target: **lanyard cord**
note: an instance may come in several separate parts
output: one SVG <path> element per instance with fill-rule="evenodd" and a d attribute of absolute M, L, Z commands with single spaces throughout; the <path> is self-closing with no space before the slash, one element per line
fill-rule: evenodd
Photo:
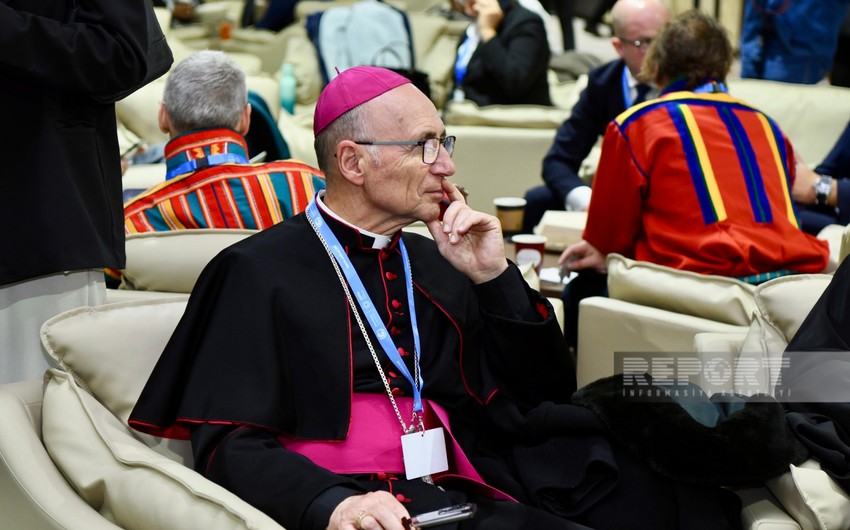
<path fill-rule="evenodd" d="M 167 171 L 166 180 L 204 168 L 228 163 L 239 164 L 248 164 L 250 161 L 245 157 L 237 153 L 222 153 L 189 160 Z"/>
<path fill-rule="evenodd" d="M 330 247 L 311 217 L 308 214 L 307 219 L 329 256 L 334 269 L 339 279 L 353 313 L 377 368 L 387 394 L 404 433 L 408 434 L 414 432 L 418 426 L 420 432 L 424 430 L 424 424 L 421 416 L 416 411 L 412 411 L 411 422 L 409 428 L 405 423 L 393 395 L 387 378 L 382 368 L 380 361 L 367 332 L 349 288 Z M 414 377 L 413 384 L 415 390 L 419 390 L 419 351 L 414 346 Z M 408 276 L 412 280 L 409 260 L 406 264 Z"/>

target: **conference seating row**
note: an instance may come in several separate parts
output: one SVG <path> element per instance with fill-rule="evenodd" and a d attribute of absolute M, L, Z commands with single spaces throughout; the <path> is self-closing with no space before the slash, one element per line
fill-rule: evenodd
<path fill-rule="evenodd" d="M 190 451 L 185 443 L 147 438 L 127 428 L 126 417 L 182 312 L 200 268 L 221 248 L 250 235 L 249 231 L 199 231 L 193 234 L 140 235 L 129 238 L 124 288 L 110 292 L 106 306 L 73 310 L 49 320 L 42 329 L 43 343 L 60 368 L 47 373 L 44 380 L 0 385 L 0 417 L 7 421 L 0 431 L 0 526 L 12 528 L 281 528 L 262 513 L 192 471 Z M 609 265 L 615 282 L 610 299 L 592 299 L 582 306 L 578 355 L 580 385 L 615 372 L 614 352 L 631 351 L 675 352 L 713 358 L 722 352 L 733 367 L 738 359 L 775 355 L 786 343 L 829 280 L 828 274 L 781 278 L 749 290 L 716 278 L 690 277 L 612 255 Z M 582 80 L 553 83 L 554 108 L 525 106 L 478 108 L 466 101 L 442 106 L 449 133 L 458 135 L 456 182 L 469 190 L 471 206 L 490 212 L 495 196 L 519 196 L 539 182 L 540 161 L 583 86 Z M 759 487 L 737 491 L 744 502 L 743 528 L 765 530 L 850 528 L 850 503 L 841 489 L 810 461 Z M 815 163 L 823 157 L 850 118 L 850 90 L 823 86 L 801 86 L 750 80 L 730 80 L 730 91 L 769 113 L 787 133 L 807 161 Z M 215 43 L 234 55 L 249 73 L 249 85 L 271 102 L 277 101 L 276 72 L 282 62 L 296 61 L 312 50 L 297 27 L 284 36 L 234 32 L 233 43 Z M 298 69 L 300 93 L 295 115 L 284 114 L 272 105 L 294 157 L 313 164 L 311 117 L 318 84 L 315 71 L 305 67 Z M 165 139 L 155 123 L 164 80 L 159 80 L 118 103 L 121 125 L 151 145 Z M 454 56 L 447 44 L 459 34 L 457 24 L 441 25 L 425 11 L 413 18 L 415 38 L 433 42 L 432 93 L 445 94 L 442 59 Z M 208 45 L 214 16 L 204 32 L 183 27 L 168 31 L 177 58 Z M 126 175 L 127 188 L 161 181 L 163 168 L 135 168 Z M 849 237 L 842 226 L 827 237 L 837 243 L 836 260 L 844 256 L 840 239 Z M 591 181 L 598 151 L 586 161 L 582 175 Z M 768 373 L 762 378 L 768 393 L 773 375 Z M 536 275 L 526 267 L 529 282 L 538 286 Z M 163 251 L 163 245 L 179 248 L 173 255 Z M 195 263 L 168 263 L 169 256 Z M 705 384 L 700 372 L 692 382 Z M 418 64 L 430 65 L 426 55 Z"/>

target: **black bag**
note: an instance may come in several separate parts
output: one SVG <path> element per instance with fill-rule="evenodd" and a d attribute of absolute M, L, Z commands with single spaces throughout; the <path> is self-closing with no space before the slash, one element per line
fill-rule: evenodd
<path fill-rule="evenodd" d="M 103 103 L 113 103 L 127 96 L 147 84 L 165 74 L 170 68 L 173 62 L 173 55 L 157 19 L 151 0 L 144 0 L 146 11 L 147 39 L 146 60 L 147 69 L 145 77 L 140 84 L 117 93 L 105 95 L 99 94 L 90 96 L 93 100 Z M 68 0 L 69 5 L 65 22 L 74 22 L 76 14 L 76 0 Z"/>

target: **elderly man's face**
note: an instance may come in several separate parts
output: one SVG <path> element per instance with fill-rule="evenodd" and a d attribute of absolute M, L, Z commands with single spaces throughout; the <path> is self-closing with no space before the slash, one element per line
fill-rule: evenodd
<path fill-rule="evenodd" d="M 435 162 L 431 164 L 423 163 L 422 146 L 406 146 L 385 145 L 373 147 L 377 152 L 378 164 L 368 155 L 364 159 L 369 166 L 364 186 L 371 205 L 385 214 L 410 222 L 417 220 L 428 221 L 436 219 L 440 212 L 439 203 L 443 196 L 444 180 L 455 173 L 455 166 L 446 150 L 441 146 Z M 369 103 L 369 114 L 372 118 L 373 141 L 419 141 L 431 138 L 441 138 L 446 135 L 445 128 L 434 105 L 422 92 L 409 83 L 390 91 Z"/>

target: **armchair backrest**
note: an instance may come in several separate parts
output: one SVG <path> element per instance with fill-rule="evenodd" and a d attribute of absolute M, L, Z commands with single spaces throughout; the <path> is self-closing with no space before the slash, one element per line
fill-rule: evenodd
<path fill-rule="evenodd" d="M 122 289 L 179 293 L 190 293 L 199 275 L 208 262 L 223 249 L 257 232 L 256 230 L 233 229 L 193 229 L 162 232 L 148 232 L 128 235 L 126 239 L 127 264 L 122 272 L 123 276 Z"/>
<path fill-rule="evenodd" d="M 618 254 L 610 254 L 607 259 L 609 294 L 611 298 L 733 325 L 749 325 L 756 306 L 753 296 L 755 286 L 727 277 L 695 273 L 626 258 Z"/>

